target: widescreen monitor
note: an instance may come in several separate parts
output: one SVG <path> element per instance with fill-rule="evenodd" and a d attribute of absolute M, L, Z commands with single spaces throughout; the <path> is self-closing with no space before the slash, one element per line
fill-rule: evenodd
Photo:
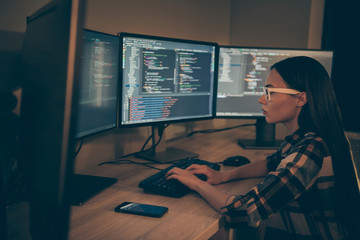
<path fill-rule="evenodd" d="M 117 127 L 118 101 L 118 86 L 119 78 L 118 74 L 119 64 L 119 37 L 117 36 L 87 29 L 82 30 L 82 45 L 83 51 L 80 59 L 81 63 L 80 68 L 80 80 L 79 95 L 77 115 L 77 119 L 76 138 L 82 138 Z"/>
<path fill-rule="evenodd" d="M 262 88 L 265 84 L 267 76 L 272 65 L 277 62 L 286 58 L 297 56 L 309 56 L 319 61 L 326 69 L 331 77 L 333 51 L 312 50 L 304 49 L 285 49 L 265 48 L 226 46 L 220 46 L 219 55 L 219 70 L 216 116 L 219 118 L 250 118 L 257 119 L 256 128 L 257 133 L 255 141 L 241 140 L 239 143 L 244 147 L 276 147 L 278 144 L 275 139 L 275 130 L 274 125 L 267 125 L 264 118 L 258 99 L 262 96 L 263 92 Z"/>
<path fill-rule="evenodd" d="M 122 45 L 122 72 L 120 108 L 120 126 L 160 126 L 166 124 L 178 122 L 210 119 L 215 116 L 215 109 L 217 74 L 218 46 L 216 43 L 169 38 L 126 33 L 120 33 Z"/>

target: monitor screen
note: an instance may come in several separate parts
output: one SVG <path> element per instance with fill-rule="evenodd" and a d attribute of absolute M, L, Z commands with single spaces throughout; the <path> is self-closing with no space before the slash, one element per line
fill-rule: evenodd
<path fill-rule="evenodd" d="M 285 49 L 257 48 L 252 48 L 220 46 L 218 87 L 216 117 L 223 117 L 246 118 L 259 118 L 263 117 L 261 106 L 257 101 L 263 93 L 263 89 L 270 67 L 275 63 L 286 58 L 297 56 L 309 56 L 319 61 L 326 69 L 331 77 L 331 72 L 333 51 L 307 50 Z"/>
<path fill-rule="evenodd" d="M 81 63 L 80 68 L 80 78 L 79 99 L 78 104 L 76 137 L 81 138 L 113 128 L 117 126 L 118 80 L 119 52 L 119 37 L 117 36 L 95 31 L 84 29 L 82 36 L 83 51 L 80 59 Z"/>
<path fill-rule="evenodd" d="M 122 49 L 122 73 L 120 125 L 146 125 L 166 123 L 181 121 L 188 121 L 213 118 L 215 114 L 216 91 L 218 48 L 216 43 L 203 42 L 125 33 L 121 33 Z"/>

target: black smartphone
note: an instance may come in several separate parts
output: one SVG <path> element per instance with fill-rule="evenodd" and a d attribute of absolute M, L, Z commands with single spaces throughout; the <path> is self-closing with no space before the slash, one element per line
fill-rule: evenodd
<path fill-rule="evenodd" d="M 119 212 L 133 214 L 146 216 L 155 217 L 160 217 L 164 215 L 168 210 L 168 208 L 163 206 L 159 206 L 146 204 L 131 202 L 124 202 L 114 208 L 115 212 Z"/>

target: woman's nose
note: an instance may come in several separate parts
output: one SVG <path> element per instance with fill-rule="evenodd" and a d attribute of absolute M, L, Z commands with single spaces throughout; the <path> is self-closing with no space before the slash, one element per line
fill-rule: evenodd
<path fill-rule="evenodd" d="M 265 94 L 262 94 L 260 98 L 258 100 L 259 103 L 263 105 L 267 104 L 266 103 Z"/>

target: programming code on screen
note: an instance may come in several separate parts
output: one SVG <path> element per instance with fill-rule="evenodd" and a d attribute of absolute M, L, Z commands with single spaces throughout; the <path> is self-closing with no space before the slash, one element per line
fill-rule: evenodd
<path fill-rule="evenodd" d="M 177 42 L 133 37 L 123 37 L 123 46 L 122 67 L 123 71 L 122 94 L 122 113 L 121 124 L 137 124 L 142 123 L 210 117 L 213 115 L 213 103 L 215 47 L 207 45 L 199 45 L 181 42 Z"/>
<path fill-rule="evenodd" d="M 97 32 L 84 30 L 82 39 L 83 43 L 83 49 L 81 59 L 80 86 L 79 95 L 77 136 L 80 137 L 111 128 L 116 126 L 117 118 L 117 100 L 119 49 L 119 37 Z"/>
<path fill-rule="evenodd" d="M 327 70 L 331 76 L 332 57 L 333 53 L 329 51 L 303 50 L 277 49 L 246 48 L 234 47 L 220 47 L 219 60 L 218 95 L 217 96 L 217 116 L 232 117 L 258 117 L 263 116 L 261 106 L 257 101 L 263 93 L 262 87 L 265 85 L 266 79 L 272 65 L 277 62 L 289 57 L 300 56 L 308 56 L 317 59 Z"/>

